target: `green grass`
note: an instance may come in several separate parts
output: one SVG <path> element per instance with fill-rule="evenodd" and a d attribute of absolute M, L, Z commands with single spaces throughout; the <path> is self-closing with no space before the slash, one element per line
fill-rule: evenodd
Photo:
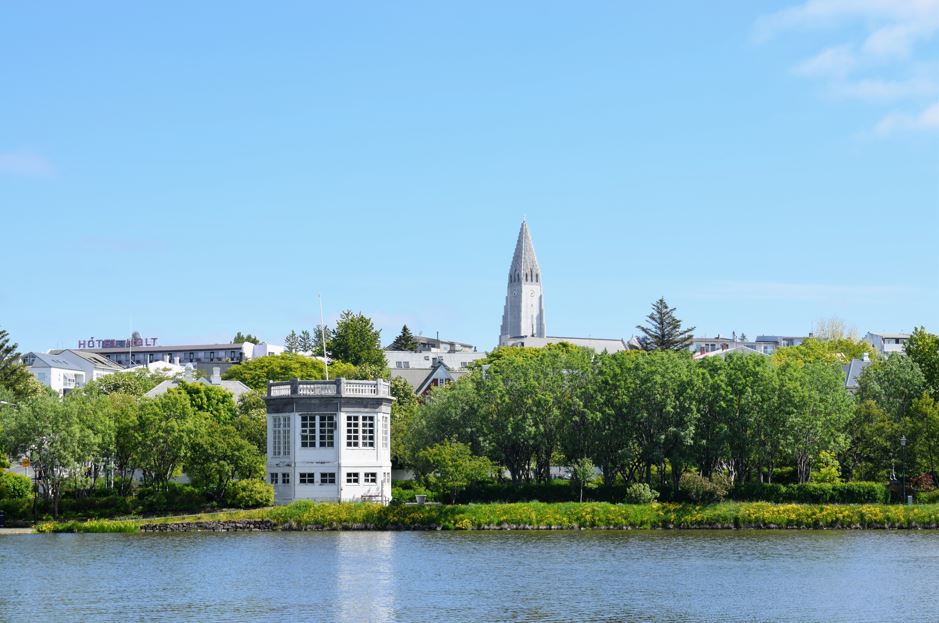
<path fill-rule="evenodd" d="M 257 509 L 139 519 L 48 522 L 36 526 L 36 532 L 136 532 L 145 524 L 207 522 L 249 520 L 269 520 L 277 530 L 312 529 L 406 529 L 472 530 L 477 529 L 549 529 L 609 528 L 616 529 L 708 528 L 939 528 L 939 504 L 909 506 L 866 504 L 777 504 L 762 502 L 731 502 L 702 506 L 686 504 L 657 503 L 640 505 L 597 503 L 537 503 L 404 506 L 400 505 L 385 506 L 369 503 L 340 504 L 299 501 L 286 506 Z"/>

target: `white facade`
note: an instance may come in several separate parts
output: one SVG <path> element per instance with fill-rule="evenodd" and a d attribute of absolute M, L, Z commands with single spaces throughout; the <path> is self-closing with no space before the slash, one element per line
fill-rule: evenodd
<path fill-rule="evenodd" d="M 49 387 L 61 396 L 74 389 L 84 386 L 86 381 L 85 373 L 70 361 L 57 355 L 30 352 L 23 357 L 23 362 L 29 372 L 41 383 Z"/>
<path fill-rule="evenodd" d="M 546 337 L 543 292 L 540 268 L 535 253 L 526 222 L 522 222 L 508 277 L 507 291 L 500 334 L 500 344 L 504 344 L 510 338 L 533 336 L 542 338 Z"/>
<path fill-rule="evenodd" d="M 876 333 L 870 332 L 865 335 L 863 339 L 868 342 L 882 355 L 887 355 L 904 352 L 904 347 L 911 335 L 907 333 Z"/>
<path fill-rule="evenodd" d="M 382 381 L 354 381 L 341 378 L 333 381 L 294 381 L 269 383 L 266 400 L 268 413 L 267 479 L 274 486 L 277 503 L 283 504 L 298 499 L 339 502 L 368 501 L 387 503 L 391 501 L 391 486 L 390 421 L 392 400 L 389 383 Z"/>
<path fill-rule="evenodd" d="M 387 350 L 384 351 L 387 367 L 391 369 L 430 369 L 440 362 L 444 363 L 448 368 L 455 369 L 466 368 L 472 362 L 486 357 L 486 353 L 468 351 L 446 352 L 419 352 Z"/>

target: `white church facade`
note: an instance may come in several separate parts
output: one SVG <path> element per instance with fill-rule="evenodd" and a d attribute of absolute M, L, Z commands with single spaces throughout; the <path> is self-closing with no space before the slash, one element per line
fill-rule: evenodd
<path fill-rule="evenodd" d="M 326 381 L 295 380 L 284 382 L 269 382 L 265 399 L 267 407 L 267 479 L 274 486 L 276 502 L 282 505 L 298 499 L 337 502 L 369 501 L 387 503 L 391 500 L 390 422 L 392 398 L 389 383 L 383 380 L 365 381 L 340 379 Z"/>

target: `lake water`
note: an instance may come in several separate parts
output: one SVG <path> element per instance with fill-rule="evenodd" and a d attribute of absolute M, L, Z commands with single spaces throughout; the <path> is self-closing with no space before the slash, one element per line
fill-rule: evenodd
<path fill-rule="evenodd" d="M 0 621 L 603 621 L 905 621 L 939 621 L 939 532 L 767 531 L 587 531 L 581 532 L 377 532 L 106 535 L 33 535 L 0 537 Z"/>

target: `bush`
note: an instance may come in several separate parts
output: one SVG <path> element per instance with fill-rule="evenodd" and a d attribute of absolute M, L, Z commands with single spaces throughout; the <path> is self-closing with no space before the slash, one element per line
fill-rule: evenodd
<path fill-rule="evenodd" d="M 854 482 L 835 484 L 810 482 L 790 485 L 755 483 L 748 483 L 735 487 L 730 494 L 732 499 L 744 501 L 763 501 L 779 503 L 838 503 L 842 504 L 885 503 L 889 501 L 889 492 L 886 486 L 875 482 Z"/>
<path fill-rule="evenodd" d="M 225 495 L 225 504 L 230 507 L 241 508 L 252 508 L 270 506 L 274 505 L 275 495 L 273 486 L 259 479 L 246 479 L 230 482 Z"/>
<path fill-rule="evenodd" d="M 116 495 L 95 495 L 79 498 L 62 497 L 59 504 L 59 511 L 61 515 L 94 518 L 112 517 L 118 515 L 133 514 L 133 498 Z"/>
<path fill-rule="evenodd" d="M 935 489 L 928 492 L 924 491 L 915 494 L 914 499 L 917 504 L 939 504 L 939 489 Z"/>
<path fill-rule="evenodd" d="M 0 499 L 0 511 L 4 512 L 7 520 L 24 519 L 31 517 L 32 513 L 32 500 L 29 498 L 15 498 L 11 499 Z"/>
<path fill-rule="evenodd" d="M 932 474 L 928 473 L 922 473 L 917 476 L 910 478 L 910 487 L 916 491 L 921 492 L 926 492 L 933 491 L 936 487 Z"/>
<path fill-rule="evenodd" d="M 688 472 L 681 475 L 678 488 L 693 501 L 697 503 L 710 503 L 720 501 L 727 495 L 729 489 L 728 478 L 724 473 L 717 473 L 710 479 L 696 473 Z"/>
<path fill-rule="evenodd" d="M 0 473 L 0 500 L 18 499 L 29 498 L 32 492 L 32 482 L 30 478 L 24 475 L 4 471 Z"/>
<path fill-rule="evenodd" d="M 8 469 L 11 465 L 9 458 L 4 454 L 0 453 L 0 469 Z"/>
<path fill-rule="evenodd" d="M 141 511 L 147 513 L 180 512 L 192 512 L 201 510 L 206 506 L 207 501 L 203 493 L 193 486 L 170 482 L 165 491 L 154 487 L 143 487 L 138 490 L 137 501 Z"/>
<path fill-rule="evenodd" d="M 659 497 L 659 492 L 653 489 L 647 483 L 633 483 L 627 487 L 624 502 L 630 504 L 647 504 L 656 501 Z"/>
<path fill-rule="evenodd" d="M 392 487 L 392 501 L 396 503 L 410 503 L 415 501 L 415 495 L 425 495 L 427 500 L 431 501 L 435 500 L 434 493 L 418 484 L 413 484 L 409 486 L 401 486 L 395 483 Z"/>

